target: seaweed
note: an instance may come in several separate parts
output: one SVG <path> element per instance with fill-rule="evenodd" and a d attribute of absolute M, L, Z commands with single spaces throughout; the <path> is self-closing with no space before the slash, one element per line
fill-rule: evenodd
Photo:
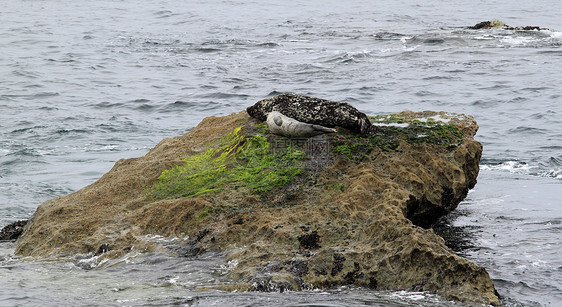
<path fill-rule="evenodd" d="M 149 194 L 156 199 L 162 199 L 188 197 L 194 197 L 211 193 L 217 193 L 227 189 L 237 189 L 241 187 L 248 187 L 253 193 L 260 194 L 269 192 L 277 187 L 287 184 L 294 177 L 302 173 L 302 160 L 307 156 L 304 152 L 290 148 L 276 153 L 271 153 L 268 139 L 262 134 L 246 135 L 240 126 L 224 137 L 219 148 L 212 148 L 201 154 L 191 156 L 183 159 L 183 164 L 164 171 L 153 186 L 149 190 Z"/>
<path fill-rule="evenodd" d="M 385 152 L 397 150 L 401 140 L 411 145 L 430 144 L 452 148 L 462 144 L 463 140 L 463 134 L 456 125 L 441 123 L 430 118 L 422 119 L 406 119 L 394 114 L 390 115 L 384 115 L 372 116 L 368 118 L 377 125 L 377 133 L 374 135 L 366 135 L 347 133 L 342 133 L 334 137 L 334 153 L 343 155 L 352 160 L 359 162 L 363 161 L 375 148 Z"/>

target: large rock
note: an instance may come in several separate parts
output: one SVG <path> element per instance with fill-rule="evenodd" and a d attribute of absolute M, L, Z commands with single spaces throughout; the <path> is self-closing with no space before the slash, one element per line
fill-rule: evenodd
<path fill-rule="evenodd" d="M 529 31 L 546 30 L 551 30 L 546 28 L 542 28 L 538 26 L 519 26 L 515 27 L 507 25 L 501 21 L 496 19 L 497 20 L 485 21 L 481 22 L 476 24 L 476 25 L 468 27 L 470 29 L 490 29 L 497 28 L 507 30 Z"/>
<path fill-rule="evenodd" d="M 69 195 L 53 199 L 39 206 L 17 243 L 17 254 L 43 257 L 95 252 L 105 243 L 103 257 L 117 257 L 131 250 L 159 250 L 191 257 L 211 248 L 224 251 L 230 261 L 229 275 L 234 282 L 217 288 L 228 290 L 270 290 L 321 288 L 351 284 L 382 290 L 434 291 L 449 299 L 489 304 L 499 304 L 491 279 L 485 269 L 455 254 L 429 226 L 441 216 L 453 210 L 475 184 L 482 146 L 472 138 L 478 128 L 472 117 L 433 112 L 416 113 L 410 112 L 370 118 L 383 127 L 377 135 L 364 136 L 339 127 L 338 133 L 306 139 L 289 139 L 268 133 L 267 126 L 243 112 L 227 116 L 207 118 L 186 135 L 164 140 L 143 157 L 118 161 L 110 172 L 91 185 Z M 182 246 L 163 247 L 149 240 L 148 234 L 189 238 Z"/>

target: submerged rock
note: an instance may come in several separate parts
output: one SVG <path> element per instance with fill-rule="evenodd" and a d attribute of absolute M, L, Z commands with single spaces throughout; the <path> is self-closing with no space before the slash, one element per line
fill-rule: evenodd
<path fill-rule="evenodd" d="M 20 220 L 15 222 L 14 222 L 4 227 L 0 230 L 0 241 L 15 241 L 23 232 L 24 228 L 26 225 L 28 221 L 26 220 Z"/>
<path fill-rule="evenodd" d="M 233 283 L 212 287 L 227 290 L 248 290 L 279 291 L 354 285 L 380 290 L 434 291 L 449 299 L 488 304 L 499 304 L 492 281 L 484 268 L 458 256 L 428 227 L 440 217 L 454 209 L 476 183 L 482 146 L 472 139 L 478 127 L 471 117 L 440 112 L 407 112 L 368 118 L 382 128 L 372 135 L 337 127 L 338 132 L 303 139 L 287 138 L 270 133 L 266 124 L 243 112 L 223 117 L 208 117 L 186 135 L 164 140 L 143 157 L 118 161 L 111 171 L 94 183 L 74 193 L 51 200 L 39 206 L 24 234 L 18 239 L 16 253 L 29 256 L 46 256 L 95 252 L 102 243 L 112 247 L 99 257 L 114 257 L 134 249 L 149 251 L 163 248 L 147 238 L 151 235 L 183 238 L 185 246 L 167 247 L 170 252 L 182 256 L 195 256 L 206 250 L 222 250 L 231 262 L 228 275 Z"/>

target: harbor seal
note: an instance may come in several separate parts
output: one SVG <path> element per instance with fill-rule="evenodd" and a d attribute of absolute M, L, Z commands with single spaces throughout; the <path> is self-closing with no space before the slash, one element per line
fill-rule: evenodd
<path fill-rule="evenodd" d="M 336 102 L 318 98 L 293 94 L 282 94 L 259 101 L 246 109 L 250 116 L 262 121 L 266 121 L 269 113 L 275 111 L 293 119 L 304 123 L 318 125 L 331 128 L 338 126 L 363 134 L 373 134 L 375 129 L 366 115 L 347 103 L 341 102 Z"/>
<path fill-rule="evenodd" d="M 268 114 L 266 121 L 268 125 L 271 132 L 275 134 L 290 137 L 310 137 L 326 133 L 335 133 L 337 129 L 325 127 L 320 125 L 310 124 L 301 122 L 294 119 L 286 116 L 281 113 L 276 111 L 273 111 Z"/>

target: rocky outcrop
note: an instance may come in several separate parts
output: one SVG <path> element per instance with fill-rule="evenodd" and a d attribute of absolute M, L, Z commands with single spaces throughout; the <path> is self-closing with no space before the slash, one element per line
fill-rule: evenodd
<path fill-rule="evenodd" d="M 499 20 L 492 20 L 490 21 L 484 21 L 477 24 L 473 26 L 470 26 L 469 29 L 486 29 L 499 28 L 507 30 L 519 30 L 523 31 L 538 30 L 550 30 L 546 28 L 542 28 L 538 26 L 532 26 L 514 27 L 507 25 L 501 21 Z"/>
<path fill-rule="evenodd" d="M 0 230 L 0 241 L 15 241 L 23 232 L 23 230 L 26 224 L 27 224 L 27 220 L 20 220 L 18 221 L 17 221 L 7 225 Z"/>
<path fill-rule="evenodd" d="M 433 112 L 408 112 L 369 118 L 382 128 L 372 135 L 366 135 L 338 127 L 338 132 L 305 139 L 292 139 L 271 134 L 264 123 L 242 112 L 223 117 L 208 117 L 186 135 L 164 140 L 143 157 L 118 161 L 110 172 L 91 185 L 69 195 L 53 199 L 39 206 L 17 243 L 16 253 L 28 256 L 47 256 L 97 252 L 104 245 L 103 257 L 117 257 L 131 250 L 157 250 L 183 256 L 195 256 L 207 250 L 221 250 L 228 256 L 231 283 L 213 287 L 226 290 L 254 290 L 273 291 L 331 287 L 351 284 L 379 290 L 435 291 L 448 299 L 498 305 L 493 283 L 484 268 L 456 255 L 429 226 L 441 216 L 453 210 L 475 184 L 482 146 L 472 138 L 478 128 L 472 117 Z M 148 234 L 184 238 L 177 246 L 162 246 L 150 240 Z"/>

